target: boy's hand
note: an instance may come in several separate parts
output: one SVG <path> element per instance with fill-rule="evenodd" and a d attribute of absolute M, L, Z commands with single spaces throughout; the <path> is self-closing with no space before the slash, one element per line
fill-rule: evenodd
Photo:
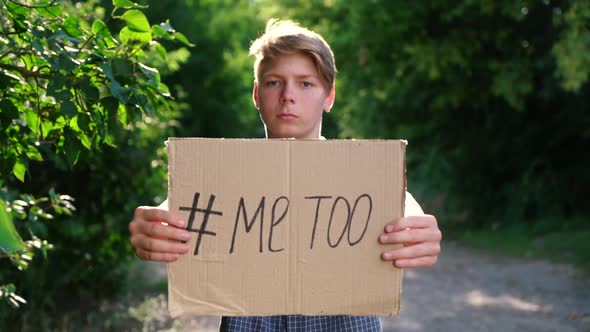
<path fill-rule="evenodd" d="M 186 241 L 190 238 L 190 233 L 183 229 L 186 222 L 173 213 L 161 208 L 141 206 L 135 210 L 133 220 L 129 223 L 130 241 L 135 250 L 136 254 L 140 259 L 148 261 L 158 261 L 171 262 L 176 260 L 180 254 L 188 252 L 189 248 L 188 244 L 179 242 Z"/>
<path fill-rule="evenodd" d="M 434 265 L 437 261 L 438 256 L 440 252 L 440 242 L 442 238 L 442 234 L 438 227 L 436 218 L 431 215 L 421 215 L 417 216 L 407 216 L 391 222 L 386 225 L 383 233 L 379 238 L 380 244 L 403 244 L 401 248 L 387 250 L 382 253 L 383 260 L 393 261 L 394 265 L 401 268 L 414 267 L 429 267 Z"/>

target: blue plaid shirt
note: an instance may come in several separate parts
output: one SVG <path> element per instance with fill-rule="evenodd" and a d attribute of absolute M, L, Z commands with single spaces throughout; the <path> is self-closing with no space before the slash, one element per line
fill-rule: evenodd
<path fill-rule="evenodd" d="M 220 328 L 220 332 L 263 332 L 286 331 L 312 331 L 317 332 L 344 331 L 360 331 L 367 332 L 382 331 L 380 320 L 378 316 L 313 316 L 288 315 L 284 316 L 237 317 L 222 317 Z"/>

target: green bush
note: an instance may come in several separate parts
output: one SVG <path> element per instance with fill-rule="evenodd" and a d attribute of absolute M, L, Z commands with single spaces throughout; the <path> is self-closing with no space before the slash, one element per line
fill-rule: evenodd
<path fill-rule="evenodd" d="M 185 36 L 175 31 L 168 22 L 151 26 L 142 11 L 144 7 L 127 0 L 113 0 L 113 11 L 108 14 L 94 1 L 75 3 L 56 1 L 31 5 L 1 0 L 0 5 L 0 144 L 0 224 L 2 236 L 0 242 L 0 306 L 0 330 L 51 330 L 64 328 L 60 313 L 72 311 L 70 319 L 84 322 L 86 313 L 93 312 L 101 299 L 113 297 L 124 285 L 124 274 L 130 255 L 127 226 L 135 205 L 162 201 L 166 193 L 166 176 L 164 141 L 176 128 L 180 104 L 171 100 L 167 86 L 161 82 L 159 71 L 150 65 L 155 57 L 174 60 L 159 40 L 175 41 L 190 45 Z"/>

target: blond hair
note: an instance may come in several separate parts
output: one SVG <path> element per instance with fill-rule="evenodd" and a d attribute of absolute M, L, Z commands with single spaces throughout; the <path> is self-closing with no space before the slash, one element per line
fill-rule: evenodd
<path fill-rule="evenodd" d="M 288 54 L 301 53 L 309 57 L 313 61 L 325 87 L 329 90 L 334 84 L 337 71 L 332 50 L 328 44 L 321 35 L 307 29 L 290 20 L 285 20 L 269 19 L 266 25 L 265 33 L 254 41 L 250 46 L 249 54 L 255 56 L 254 71 L 255 80 L 257 83 L 260 76 L 260 68 L 262 63 L 272 59 L 279 55 Z"/>

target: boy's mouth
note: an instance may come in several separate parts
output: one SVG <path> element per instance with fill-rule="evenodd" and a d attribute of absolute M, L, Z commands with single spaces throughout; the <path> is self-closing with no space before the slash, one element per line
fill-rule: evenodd
<path fill-rule="evenodd" d="M 295 114 L 287 112 L 284 112 L 279 114 L 276 116 L 280 119 L 287 120 L 294 119 L 298 118 Z"/>

